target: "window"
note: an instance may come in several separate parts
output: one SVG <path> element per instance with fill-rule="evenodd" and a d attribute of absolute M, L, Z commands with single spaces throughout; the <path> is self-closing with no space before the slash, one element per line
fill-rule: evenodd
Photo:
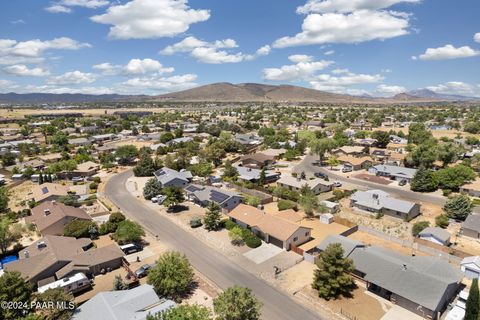
<path fill-rule="evenodd" d="M 293 241 L 297 241 L 298 239 L 298 237 L 294 237 L 293 240 Z"/>
<path fill-rule="evenodd" d="M 305 236 L 309 236 L 309 232 L 307 232 L 306 231 Z"/>

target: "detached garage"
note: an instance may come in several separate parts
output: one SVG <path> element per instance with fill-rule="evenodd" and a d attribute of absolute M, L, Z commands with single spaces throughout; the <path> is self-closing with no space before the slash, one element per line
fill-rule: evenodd
<path fill-rule="evenodd" d="M 480 278 L 480 256 L 470 256 L 472 257 L 467 257 L 462 260 L 461 265 L 461 269 L 462 271 L 468 279 Z"/>

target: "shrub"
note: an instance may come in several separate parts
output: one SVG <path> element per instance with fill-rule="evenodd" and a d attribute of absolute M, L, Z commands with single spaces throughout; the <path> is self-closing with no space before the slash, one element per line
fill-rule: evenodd
<path fill-rule="evenodd" d="M 190 224 L 191 228 L 197 228 L 203 225 L 202 224 L 201 218 L 197 217 L 193 217 L 192 219 L 191 217 Z"/>
<path fill-rule="evenodd" d="M 278 201 L 277 205 L 279 210 L 281 211 L 289 209 L 292 209 L 297 210 L 297 203 L 293 201 L 289 200 L 285 200 L 281 199 L 283 200 Z"/>
<path fill-rule="evenodd" d="M 141 226 L 137 223 L 133 221 L 129 220 L 124 220 L 118 224 L 118 226 L 113 237 L 115 241 L 116 241 L 120 244 L 140 241 L 145 234 L 145 232 Z"/>
<path fill-rule="evenodd" d="M 419 234 L 421 232 L 426 228 L 430 226 L 430 223 L 427 221 L 419 221 L 414 224 L 412 228 L 412 235 L 415 237 L 417 237 Z"/>
<path fill-rule="evenodd" d="M 243 231 L 241 227 L 237 226 L 234 226 L 236 227 L 231 228 L 228 234 L 231 240 L 231 242 L 234 246 L 235 245 L 239 246 L 244 244 L 243 235 Z"/>
<path fill-rule="evenodd" d="M 230 230 L 236 227 L 237 226 L 234 222 L 230 220 L 226 220 L 224 223 L 225 228 L 228 230 Z"/>
<path fill-rule="evenodd" d="M 94 229 L 96 233 L 97 231 L 98 233 L 97 226 L 94 222 L 85 220 L 73 220 L 66 225 L 65 224 L 64 231 L 64 236 L 71 237 L 80 238 L 85 237 L 89 237 Z"/>
<path fill-rule="evenodd" d="M 261 240 L 254 234 L 250 231 L 246 229 L 242 229 L 242 237 L 246 245 L 251 248 L 256 248 L 260 246 L 261 244 Z"/>
<path fill-rule="evenodd" d="M 436 226 L 443 228 L 447 228 L 449 224 L 449 219 L 447 215 L 446 214 L 442 214 L 438 216 L 435 219 Z"/>

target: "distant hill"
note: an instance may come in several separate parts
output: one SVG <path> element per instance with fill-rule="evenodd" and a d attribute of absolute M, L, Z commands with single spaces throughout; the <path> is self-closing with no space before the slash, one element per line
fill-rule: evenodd
<path fill-rule="evenodd" d="M 417 89 L 419 90 L 414 90 L 403 93 L 398 94 L 392 98 L 396 100 L 411 101 L 425 100 L 432 101 L 461 101 L 480 100 L 477 98 L 459 95 L 440 94 L 428 89 Z"/>
<path fill-rule="evenodd" d="M 9 93 L 0 94 L 0 103 L 17 103 L 36 104 L 67 103 L 77 103 L 100 102 L 116 102 L 144 100 L 148 98 L 148 96 L 141 95 L 137 96 L 133 96 L 113 94 L 94 95 L 80 94 L 62 94 L 40 93 L 29 93 L 25 94 Z"/>
<path fill-rule="evenodd" d="M 214 83 L 182 91 L 156 96 L 153 100 L 189 101 L 193 102 L 198 101 L 239 102 L 265 102 L 269 101 L 282 102 L 330 102 L 334 103 L 357 102 L 364 103 L 373 102 L 373 100 L 348 95 L 331 93 L 297 86 L 287 85 L 270 85 L 251 83 L 234 84 L 230 83 Z"/>

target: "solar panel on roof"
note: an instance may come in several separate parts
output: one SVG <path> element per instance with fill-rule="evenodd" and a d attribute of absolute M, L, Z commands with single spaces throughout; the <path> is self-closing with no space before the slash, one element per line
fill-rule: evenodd
<path fill-rule="evenodd" d="M 41 190 L 43 195 L 44 194 L 45 194 L 49 192 L 48 188 L 47 187 L 43 187 Z"/>
<path fill-rule="evenodd" d="M 186 190 L 190 192 L 195 192 L 201 190 L 201 189 L 195 186 L 191 185 L 187 187 Z"/>
<path fill-rule="evenodd" d="M 210 195 L 210 199 L 215 202 L 220 203 L 224 202 L 225 200 L 229 198 L 229 196 L 223 193 L 213 190 L 212 190 Z"/>

